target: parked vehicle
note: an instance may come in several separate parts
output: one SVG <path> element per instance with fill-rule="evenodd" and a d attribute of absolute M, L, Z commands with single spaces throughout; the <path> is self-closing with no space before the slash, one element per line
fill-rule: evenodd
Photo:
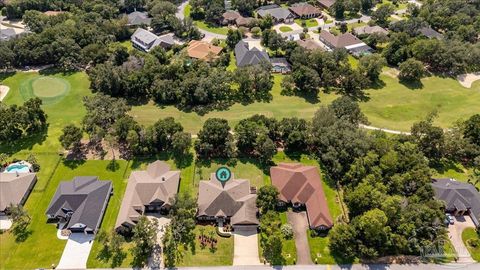
<path fill-rule="evenodd" d="M 452 215 L 447 213 L 446 216 L 446 220 L 448 220 L 448 223 L 451 225 L 453 225 L 455 220 L 454 219 Z"/>

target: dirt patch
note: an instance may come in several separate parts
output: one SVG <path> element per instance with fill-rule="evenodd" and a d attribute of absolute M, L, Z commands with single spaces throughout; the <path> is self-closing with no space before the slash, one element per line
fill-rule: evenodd
<path fill-rule="evenodd" d="M 7 95 L 10 89 L 8 86 L 0 85 L 0 101 L 2 101 Z"/>
<path fill-rule="evenodd" d="M 461 85 L 467 88 L 471 88 L 473 83 L 478 80 L 480 80 L 480 72 L 476 72 L 478 73 L 469 73 L 461 75 L 458 76 L 457 79 Z"/>
<path fill-rule="evenodd" d="M 399 70 L 395 68 L 390 68 L 388 69 L 384 71 L 383 70 L 383 74 L 388 76 L 392 78 L 398 78 L 399 72 Z"/>

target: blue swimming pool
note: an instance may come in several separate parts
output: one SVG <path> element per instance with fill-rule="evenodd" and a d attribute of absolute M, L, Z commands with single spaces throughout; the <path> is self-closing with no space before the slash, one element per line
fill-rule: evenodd
<path fill-rule="evenodd" d="M 30 172 L 29 167 L 28 165 L 15 163 L 8 166 L 5 170 L 5 172 L 10 173 L 16 173 L 14 172 L 25 173 Z"/>

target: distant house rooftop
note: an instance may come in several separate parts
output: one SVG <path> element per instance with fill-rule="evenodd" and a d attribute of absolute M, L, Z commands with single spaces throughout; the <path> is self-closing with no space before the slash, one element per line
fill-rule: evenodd
<path fill-rule="evenodd" d="M 336 36 L 326 30 L 322 30 L 319 35 L 319 40 L 332 50 L 337 49 L 345 48 L 351 53 L 356 56 L 359 56 L 370 53 L 374 50 L 361 40 L 350 33 L 346 33 L 340 34 Z"/>
<path fill-rule="evenodd" d="M 298 45 L 308 50 L 312 50 L 319 49 L 324 50 L 322 46 L 317 42 L 313 40 L 309 39 L 304 39 L 306 40 L 298 40 L 296 41 Z"/>
<path fill-rule="evenodd" d="M 202 60 L 209 61 L 215 58 L 217 58 L 223 49 L 222 47 L 216 46 L 204 41 L 195 40 L 191 40 L 189 44 L 187 50 L 189 57 Z"/>
<path fill-rule="evenodd" d="M 424 36 L 431 39 L 431 38 L 442 39 L 443 37 L 444 36 L 440 33 L 436 31 L 430 27 L 423 27 L 419 29 L 419 32 Z"/>
<path fill-rule="evenodd" d="M 303 18 L 312 18 L 317 17 L 321 15 L 321 10 L 316 7 L 315 7 L 308 3 L 302 2 L 304 3 L 297 3 L 292 5 L 289 9 L 290 11 L 298 17 Z"/>
<path fill-rule="evenodd" d="M 53 11 L 49 10 L 51 11 L 46 11 L 45 10 L 44 15 L 49 16 L 57 16 L 57 15 L 65 13 L 65 11 Z"/>
<path fill-rule="evenodd" d="M 128 22 L 127 25 L 131 26 L 150 25 L 151 21 L 151 17 L 150 19 L 147 12 L 143 12 L 135 11 L 134 12 L 127 14 L 127 18 Z"/>
<path fill-rule="evenodd" d="M 46 214 L 49 219 L 59 220 L 57 221 L 64 226 L 60 229 L 68 229 L 74 232 L 82 232 L 95 233 L 99 227 L 110 196 L 113 189 L 112 181 L 101 181 L 95 176 L 81 176 L 75 178 L 71 181 L 64 181 L 60 183 L 47 209 Z"/>
<path fill-rule="evenodd" d="M 294 206 L 300 204 L 306 207 L 309 224 L 311 229 L 327 229 L 333 227 L 333 220 L 330 214 L 325 194 L 323 188 L 318 168 L 314 166 L 307 166 L 296 163 L 281 163 L 277 166 L 270 167 L 270 173 L 273 186 L 277 187 L 279 194 L 279 200 L 288 203 L 292 203 Z"/>
<path fill-rule="evenodd" d="M 356 35 L 371 34 L 376 33 L 388 35 L 389 32 L 385 29 L 379 26 L 360 26 L 362 27 L 357 27 L 353 29 L 353 31 Z"/>
<path fill-rule="evenodd" d="M 280 7 L 277 5 L 269 5 L 267 6 L 263 6 L 257 9 L 257 14 L 261 17 L 263 18 L 268 15 L 271 15 L 273 19 L 277 22 L 292 22 L 294 17 L 294 15 L 288 10 L 290 9 Z"/>
<path fill-rule="evenodd" d="M 469 215 L 476 226 L 480 228 L 480 194 L 472 184 L 460 182 L 449 178 L 438 178 L 432 180 L 432 186 L 435 193 L 435 198 L 444 202 L 446 211 L 454 214 L 455 215 Z"/>
<path fill-rule="evenodd" d="M 318 2 L 320 6 L 321 6 L 327 9 L 331 8 L 335 2 L 335 0 L 319 0 Z"/>
<path fill-rule="evenodd" d="M 23 205 L 28 197 L 36 182 L 37 178 L 35 173 L 0 173 L 0 212 L 6 212 L 11 205 Z"/>
<path fill-rule="evenodd" d="M 138 171 L 133 171 L 130 176 L 117 219 L 115 227 L 118 230 L 122 230 L 123 228 L 130 229 L 136 224 L 141 215 L 148 211 L 159 212 L 163 210 L 169 210 L 171 201 L 177 193 L 180 181 L 180 171 L 171 171 L 169 165 L 163 161 L 157 160 L 147 166 L 146 170 Z"/>
<path fill-rule="evenodd" d="M 131 37 L 131 41 L 134 47 L 143 51 L 148 52 L 154 48 L 160 46 L 167 49 L 173 46 L 175 42 L 173 38 L 173 34 L 169 34 L 158 36 L 142 28 L 138 28 Z"/>
<path fill-rule="evenodd" d="M 16 37 L 18 35 L 14 29 L 12 28 L 2 28 L 4 29 L 0 29 L 0 41 L 6 41 Z"/>

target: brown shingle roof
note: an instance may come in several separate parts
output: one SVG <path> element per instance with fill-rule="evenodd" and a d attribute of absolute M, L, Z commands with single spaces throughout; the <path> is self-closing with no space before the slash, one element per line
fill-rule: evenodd
<path fill-rule="evenodd" d="M 325 30 L 322 30 L 319 36 L 320 41 L 321 41 L 328 44 L 325 45 L 335 48 L 344 48 L 348 46 L 364 43 L 362 41 L 350 33 L 346 33 L 340 34 L 336 36 L 329 32 Z"/>
<path fill-rule="evenodd" d="M 215 58 L 219 55 L 223 48 L 218 46 L 215 46 L 207 42 L 196 40 L 192 40 L 189 44 L 188 48 L 187 49 L 188 55 L 193 58 L 200 59 L 207 61 L 211 60 L 211 58 Z"/>
<path fill-rule="evenodd" d="M 251 194 L 249 181 L 244 179 L 231 179 L 222 186 L 221 182 L 217 180 L 215 174 L 212 174 L 209 180 L 200 181 L 199 185 L 198 204 L 198 209 L 197 216 L 224 217 L 231 217 L 231 225 L 258 225 L 258 220 L 256 216 L 257 211 L 256 202 L 256 194 Z"/>
<path fill-rule="evenodd" d="M 170 166 L 166 163 L 158 160 L 148 165 L 146 171 L 133 171 L 130 176 L 117 219 L 115 228 L 121 228 L 121 226 L 134 226 L 137 220 L 145 210 L 145 206 L 153 203 L 161 205 L 170 205 L 170 201 L 174 198 L 177 193 L 180 180 L 180 171 L 170 171 Z"/>
<path fill-rule="evenodd" d="M 300 46 L 308 50 L 322 49 L 323 50 L 322 46 L 313 40 L 309 39 L 305 39 L 307 40 L 298 40 L 297 43 Z"/>
<path fill-rule="evenodd" d="M 303 16 L 314 15 L 320 15 L 321 13 L 320 9 L 317 8 L 307 3 L 299 3 L 294 5 L 289 8 L 291 12 L 301 17 Z"/>
<path fill-rule="evenodd" d="M 335 0 L 320 0 L 318 1 L 320 5 L 326 8 L 330 8 L 335 2 Z"/>
<path fill-rule="evenodd" d="M 272 184 L 278 188 L 279 192 L 279 199 L 286 202 L 299 203 L 305 204 L 306 206 L 309 223 L 311 228 L 317 228 L 322 226 L 329 228 L 333 226 L 333 220 L 330 214 L 318 170 L 316 166 L 306 166 L 296 163 L 281 163 L 277 166 L 271 167 L 270 171 Z"/>

